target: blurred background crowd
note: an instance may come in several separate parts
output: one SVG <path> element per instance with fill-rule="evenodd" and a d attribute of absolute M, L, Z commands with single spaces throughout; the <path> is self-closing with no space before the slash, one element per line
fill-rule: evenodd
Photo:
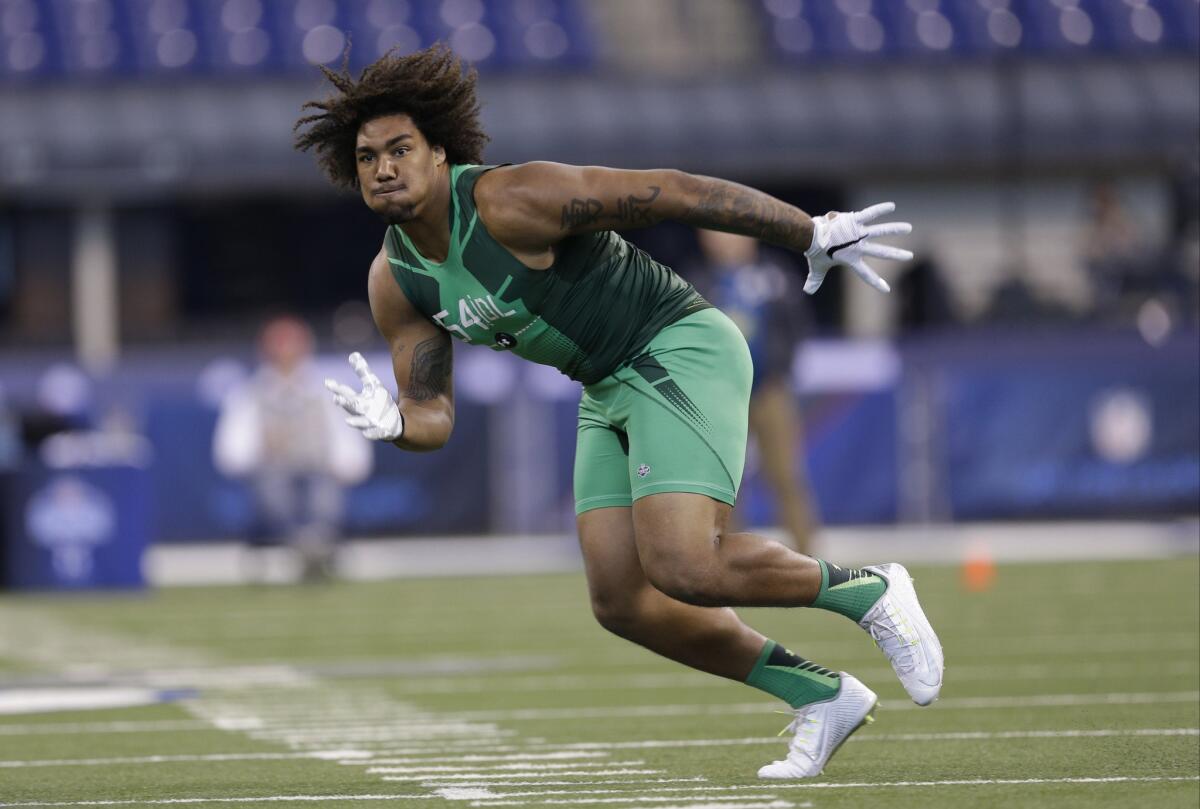
<path fill-rule="evenodd" d="M 383 227 L 356 197 L 329 189 L 310 157 L 291 150 L 292 127 L 304 102 L 328 93 L 314 65 L 361 67 L 393 48 L 412 51 L 442 39 L 478 68 L 490 163 L 540 159 L 635 168 L 670 167 L 747 182 L 816 214 L 892 199 L 914 227 L 912 264 L 880 268 L 895 290 L 886 297 L 847 277 L 832 276 L 813 300 L 797 293 L 804 260 L 775 250 L 713 243 L 675 224 L 626 234 L 735 313 L 770 384 L 753 426 L 768 437 L 752 447 L 740 518 L 755 525 L 845 524 L 1195 514 L 1200 510 L 1200 146 L 1200 0 L 0 0 L 0 452 L 9 582 L 27 565 L 18 538 L 41 550 L 104 544 L 95 515 L 111 513 L 107 529 L 151 544 L 255 537 L 569 531 L 576 386 L 553 371 L 478 349 L 457 352 L 457 434 L 444 452 L 420 457 L 372 446 L 334 469 L 318 417 L 296 405 L 296 431 L 256 443 L 214 439 L 230 408 L 289 385 L 278 365 L 282 350 L 309 380 L 342 374 L 347 352 L 383 357 L 365 301 L 365 274 Z M 264 494 L 271 468 L 302 466 L 313 489 Z M 778 494 L 812 489 L 802 503 Z"/>

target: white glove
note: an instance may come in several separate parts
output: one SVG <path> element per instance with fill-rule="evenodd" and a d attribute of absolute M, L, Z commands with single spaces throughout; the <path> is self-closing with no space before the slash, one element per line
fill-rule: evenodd
<path fill-rule="evenodd" d="M 871 242 L 872 237 L 911 233 L 912 225 L 906 222 L 893 222 L 870 225 L 865 224 L 878 217 L 895 211 L 895 203 L 884 202 L 857 212 L 831 212 L 822 217 L 814 218 L 814 234 L 812 244 L 805 253 L 809 266 L 809 272 L 803 290 L 810 295 L 816 292 L 822 283 L 826 274 L 833 266 L 842 265 L 850 267 L 860 278 L 873 287 L 885 293 L 890 291 L 889 285 L 872 270 L 863 259 L 867 256 L 907 262 L 914 257 L 911 251 Z"/>
<path fill-rule="evenodd" d="M 362 392 L 357 393 L 352 389 L 331 379 L 325 379 L 325 387 L 332 392 L 334 402 L 349 414 L 346 423 L 362 432 L 365 437 L 372 440 L 393 441 L 403 435 L 404 421 L 396 402 L 377 376 L 371 371 L 367 362 L 360 353 L 354 352 L 349 357 L 349 362 L 363 384 Z"/>

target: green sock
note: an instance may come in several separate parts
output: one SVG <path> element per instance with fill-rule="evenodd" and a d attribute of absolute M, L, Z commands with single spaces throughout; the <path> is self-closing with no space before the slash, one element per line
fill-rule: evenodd
<path fill-rule="evenodd" d="M 810 606 L 838 613 L 859 622 L 887 589 L 887 582 L 873 572 L 856 569 L 845 569 L 821 560 L 817 560 L 821 568 L 822 580 L 820 593 Z"/>
<path fill-rule="evenodd" d="M 774 641 L 768 640 L 745 683 L 787 701 L 790 706 L 795 707 L 831 699 L 837 695 L 840 689 L 840 675 L 797 656 Z"/>

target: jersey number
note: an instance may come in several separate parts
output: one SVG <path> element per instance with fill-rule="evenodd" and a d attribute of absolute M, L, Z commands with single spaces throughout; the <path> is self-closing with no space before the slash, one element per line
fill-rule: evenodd
<path fill-rule="evenodd" d="M 449 310 L 442 310 L 433 316 L 434 321 L 443 328 L 464 340 L 470 342 L 470 337 L 466 330 L 473 326 L 479 326 L 490 331 L 491 323 L 500 318 L 517 314 L 516 310 L 512 309 L 506 312 L 500 310 L 490 295 L 483 298 L 459 298 L 458 308 L 459 324 L 448 324 L 443 321 L 449 316 Z"/>

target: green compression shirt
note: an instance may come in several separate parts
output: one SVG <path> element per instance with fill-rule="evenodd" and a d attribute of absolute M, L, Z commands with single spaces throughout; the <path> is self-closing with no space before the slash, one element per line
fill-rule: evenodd
<path fill-rule="evenodd" d="M 478 216 L 472 191 L 478 178 L 493 166 L 451 166 L 451 242 L 446 260 L 438 265 L 423 258 L 399 226 L 389 226 L 384 243 L 393 277 L 416 309 L 460 340 L 513 352 L 527 360 L 552 366 L 585 385 L 599 381 L 639 353 L 661 329 L 689 314 L 711 307 L 688 282 L 611 231 L 573 235 L 557 244 L 554 265 L 543 271 L 528 269 L 490 235 Z"/>

